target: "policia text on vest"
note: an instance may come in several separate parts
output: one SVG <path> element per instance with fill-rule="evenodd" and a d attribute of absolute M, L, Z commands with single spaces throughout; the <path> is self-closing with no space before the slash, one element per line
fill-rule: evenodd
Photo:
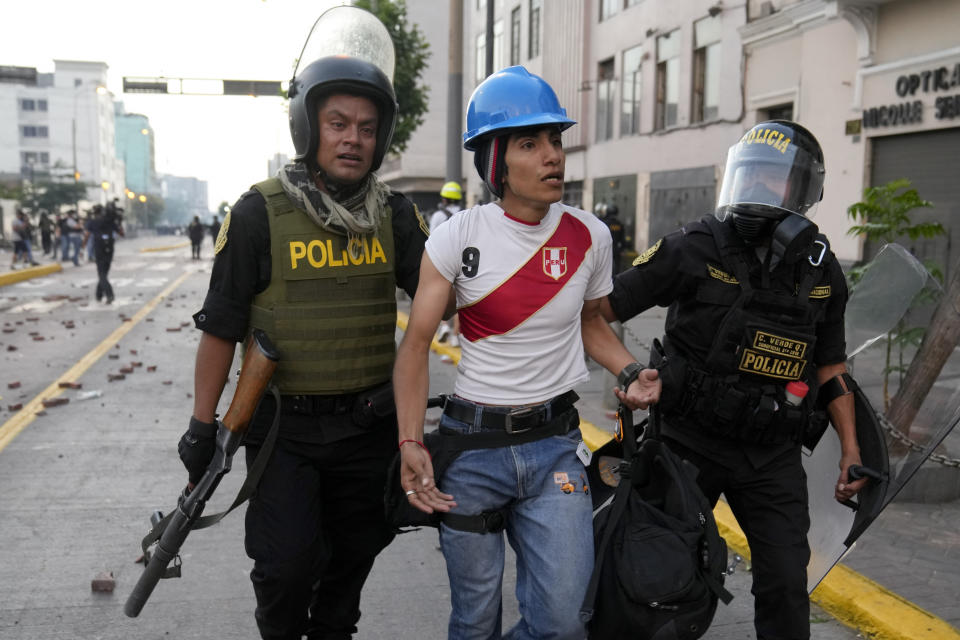
<path fill-rule="evenodd" d="M 361 238 L 341 239 L 339 247 L 335 246 L 337 241 L 330 239 L 287 239 L 290 259 L 290 270 L 295 271 L 302 269 L 338 268 L 336 267 L 368 265 L 378 263 L 386 264 L 387 260 L 384 249 L 378 238 L 369 238 L 365 236 Z"/>

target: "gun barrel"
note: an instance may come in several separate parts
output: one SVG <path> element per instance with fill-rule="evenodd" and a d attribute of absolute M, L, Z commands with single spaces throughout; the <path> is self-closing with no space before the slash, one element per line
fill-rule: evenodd
<path fill-rule="evenodd" d="M 137 617 L 148 600 L 157 584 L 162 577 L 170 563 L 177 555 L 190 530 L 190 523 L 189 519 L 180 508 L 178 508 L 157 544 L 144 570 L 127 600 L 124 607 L 124 613 L 129 617 Z"/>

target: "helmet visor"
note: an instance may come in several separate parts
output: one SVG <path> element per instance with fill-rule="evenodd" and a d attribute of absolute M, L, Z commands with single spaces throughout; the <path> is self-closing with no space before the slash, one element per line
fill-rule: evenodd
<path fill-rule="evenodd" d="M 740 142 L 728 151 L 726 169 L 717 207 L 718 211 L 725 211 L 727 206 L 750 205 L 750 210 L 759 211 L 772 209 L 806 215 L 820 199 L 822 193 L 824 166 L 810 154 L 795 145 L 784 145 L 782 150 L 764 145 L 762 149 L 751 148 L 751 143 Z"/>
<path fill-rule="evenodd" d="M 337 6 L 326 11 L 318 18 L 305 44 L 298 62 L 298 67 L 329 56 L 352 57 L 371 63 L 379 69 L 393 82 L 395 63 L 394 47 L 388 31 L 379 19 L 366 10 L 351 6 Z"/>

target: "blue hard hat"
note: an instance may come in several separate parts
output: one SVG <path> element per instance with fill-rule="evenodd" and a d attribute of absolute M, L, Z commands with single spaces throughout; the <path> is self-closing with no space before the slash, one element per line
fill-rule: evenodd
<path fill-rule="evenodd" d="M 577 123 L 566 116 L 555 93 L 548 83 L 538 76 L 530 73 L 522 66 L 513 66 L 501 70 L 486 78 L 474 91 L 469 102 L 466 115 L 466 130 L 463 136 L 464 149 L 476 151 L 482 138 L 494 132 L 510 129 L 542 125 L 557 124 L 561 131 Z"/>

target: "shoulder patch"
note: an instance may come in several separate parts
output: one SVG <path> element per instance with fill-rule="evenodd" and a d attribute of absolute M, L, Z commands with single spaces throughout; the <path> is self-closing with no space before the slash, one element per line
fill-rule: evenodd
<path fill-rule="evenodd" d="M 659 239 L 654 245 L 643 252 L 633 261 L 632 266 L 637 266 L 648 262 L 655 254 L 661 245 L 663 239 Z"/>
<path fill-rule="evenodd" d="M 729 284 L 739 284 L 739 281 L 733 276 L 712 265 L 707 264 L 708 273 L 710 277 L 720 280 L 722 282 Z"/>
<path fill-rule="evenodd" d="M 413 204 L 414 212 L 419 224 L 420 229 L 423 231 L 424 235 L 429 237 L 429 226 L 426 222 L 415 203 Z"/>
<path fill-rule="evenodd" d="M 819 286 L 813 288 L 810 293 L 808 297 L 817 299 L 822 298 L 829 298 L 831 295 L 831 285 L 827 285 Z"/>
<path fill-rule="evenodd" d="M 226 246 L 227 240 L 227 234 L 229 227 L 231 215 L 232 212 L 228 212 L 225 217 L 222 223 L 217 236 L 215 244 L 215 254 L 217 254 Z"/>

